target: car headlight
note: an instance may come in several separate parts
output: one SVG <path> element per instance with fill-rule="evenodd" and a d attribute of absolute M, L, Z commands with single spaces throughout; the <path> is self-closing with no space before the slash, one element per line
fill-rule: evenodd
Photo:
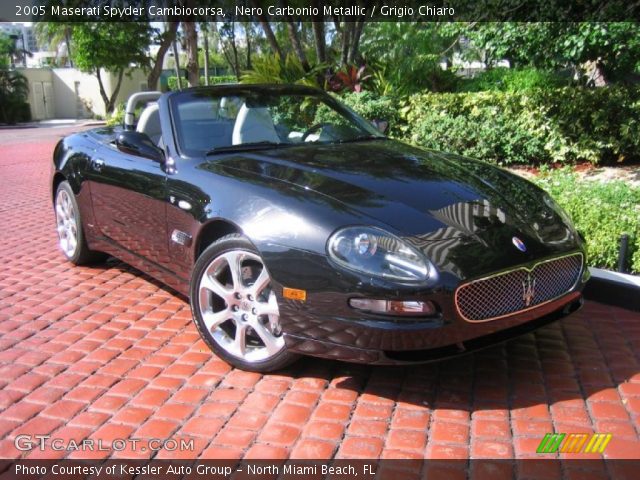
<path fill-rule="evenodd" d="M 369 275 L 398 281 L 413 282 L 426 281 L 435 271 L 433 265 L 418 251 L 401 239 L 378 228 L 362 226 L 355 226 L 341 229 L 335 232 L 328 240 L 327 249 L 329 257 L 342 267 Z"/>

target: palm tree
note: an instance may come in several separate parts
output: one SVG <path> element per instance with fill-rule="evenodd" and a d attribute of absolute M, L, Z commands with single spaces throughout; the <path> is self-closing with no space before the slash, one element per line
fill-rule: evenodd
<path fill-rule="evenodd" d="M 18 120 L 20 120 L 21 112 L 27 104 L 29 90 L 27 78 L 15 70 L 0 69 L 0 122 L 13 124 Z"/>
<path fill-rule="evenodd" d="M 55 50 L 57 56 L 58 48 L 62 42 L 66 47 L 66 57 L 62 57 L 65 59 L 62 65 L 68 64 L 71 67 L 73 67 L 71 44 L 71 40 L 73 25 L 69 23 L 49 22 L 38 22 L 35 26 L 36 37 L 39 43 L 44 44 L 51 50 Z"/>

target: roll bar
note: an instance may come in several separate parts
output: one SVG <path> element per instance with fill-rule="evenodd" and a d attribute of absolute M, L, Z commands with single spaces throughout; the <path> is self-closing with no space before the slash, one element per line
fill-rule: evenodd
<path fill-rule="evenodd" d="M 149 91 L 143 92 L 136 93 L 130 96 L 127 102 L 124 119 L 124 130 L 134 130 L 136 121 L 135 116 L 135 110 L 139 103 L 153 101 L 157 101 L 162 94 L 162 92 L 156 91 Z"/>

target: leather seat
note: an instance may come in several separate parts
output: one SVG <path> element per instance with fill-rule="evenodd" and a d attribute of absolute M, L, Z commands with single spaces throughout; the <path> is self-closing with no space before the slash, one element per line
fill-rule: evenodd
<path fill-rule="evenodd" d="M 162 133 L 160 120 L 159 109 L 158 105 L 155 103 L 146 107 L 143 111 L 137 124 L 136 131 L 142 133 L 144 133 L 150 137 L 154 144 L 159 145 L 161 141 L 161 137 Z"/>
<path fill-rule="evenodd" d="M 267 142 L 280 143 L 280 138 L 277 133 L 271 116 L 267 108 L 248 108 L 243 104 L 238 113 L 235 123 L 232 135 L 232 144 L 237 145 L 246 143 Z"/>

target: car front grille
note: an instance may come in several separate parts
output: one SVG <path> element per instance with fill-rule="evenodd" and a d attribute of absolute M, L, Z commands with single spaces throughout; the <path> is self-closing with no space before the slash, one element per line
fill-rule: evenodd
<path fill-rule="evenodd" d="M 507 271 L 488 276 L 462 285 L 456 290 L 455 297 L 456 306 L 459 313 L 465 320 L 475 322 L 493 320 L 531 309 L 556 299 L 569 292 L 576 284 L 582 271 L 583 257 L 581 252 L 539 262 L 530 267 L 523 266 Z"/>

